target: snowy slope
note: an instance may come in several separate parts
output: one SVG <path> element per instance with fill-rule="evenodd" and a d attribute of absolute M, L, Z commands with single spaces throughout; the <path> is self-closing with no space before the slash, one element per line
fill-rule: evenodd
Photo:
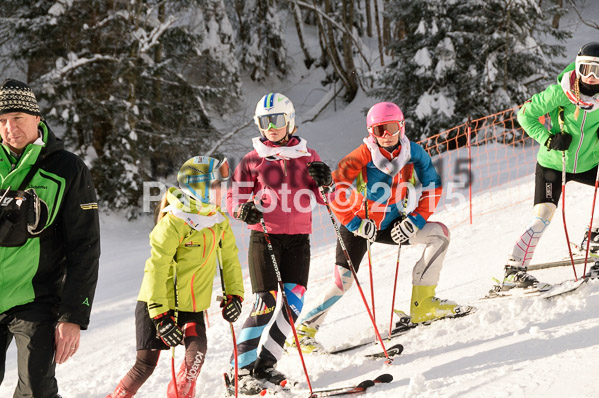
<path fill-rule="evenodd" d="M 476 305 L 479 311 L 463 319 L 444 321 L 413 331 L 398 339 L 405 347 L 405 351 L 391 366 L 363 358 L 362 354 L 374 350 L 372 346 L 346 355 L 307 356 L 307 366 L 314 388 L 377 375 L 386 371 L 394 376 L 395 382 L 372 390 L 367 397 L 465 397 L 496 396 L 559 397 L 563 396 L 596 397 L 594 375 L 599 354 L 599 282 L 593 282 L 576 294 L 549 302 L 536 298 L 523 298 L 478 302 L 492 284 L 491 276 L 500 276 L 506 255 L 531 215 L 529 203 L 511 207 L 503 200 L 510 197 L 500 190 L 493 192 L 489 206 L 509 206 L 502 212 L 479 217 L 473 226 L 465 224 L 452 228 L 452 241 L 441 276 L 438 292 L 439 297 Z M 103 216 L 103 250 L 100 279 L 90 330 L 83 332 L 81 348 L 75 357 L 65 364 L 58 366 L 57 375 L 63 396 L 73 398 L 102 398 L 112 389 L 133 363 L 135 354 L 133 310 L 145 260 L 148 255 L 147 235 L 152 227 L 150 219 L 127 224 L 115 216 Z M 331 348 L 353 341 L 373 338 L 372 328 L 357 290 L 353 287 L 330 315 L 318 336 L 326 347 Z M 206 362 L 200 376 L 198 397 L 220 397 L 223 390 L 221 373 L 226 370 L 231 348 L 230 333 L 215 304 L 210 310 L 209 349 Z M 372 247 L 378 324 L 383 331 L 388 328 L 396 251 L 393 247 L 376 244 Z M 567 212 L 571 234 L 578 241 L 590 212 L 593 188 L 570 183 L 567 188 Z M 326 276 L 332 271 L 334 250 L 332 246 L 315 242 L 310 286 L 307 295 L 307 307 L 327 282 Z M 558 211 L 538 249 L 536 260 L 560 259 L 567 254 L 560 215 Z M 407 309 L 410 292 L 411 270 L 423 247 L 406 247 L 402 250 L 396 307 Z M 165 352 L 155 373 L 140 390 L 138 397 L 163 397 L 170 377 L 170 354 Z M 0 397 L 10 397 L 16 381 L 16 353 L 13 345 L 9 351 L 5 381 L 0 388 Z M 279 368 L 306 388 L 306 383 L 296 353 L 283 356 Z M 573 277 L 571 267 L 535 272 L 542 281 L 554 282 Z M 369 298 L 367 265 L 363 263 L 359 278 Z M 434 218 L 452 224 L 452 212 L 443 212 Z M 244 305 L 243 318 L 248 315 L 252 300 L 250 296 Z M 179 347 L 176 360 L 182 360 L 183 350 Z M 529 180 L 522 189 L 533 191 Z"/>

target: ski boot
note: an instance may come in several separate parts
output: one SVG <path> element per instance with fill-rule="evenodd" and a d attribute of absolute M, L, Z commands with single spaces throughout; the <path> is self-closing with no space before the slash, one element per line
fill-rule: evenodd
<path fill-rule="evenodd" d="M 238 388 L 239 394 L 248 395 L 262 395 L 262 391 L 266 389 L 263 383 L 259 380 L 254 377 L 249 369 L 238 369 Z M 225 374 L 225 379 L 227 387 L 227 391 L 230 396 L 235 396 L 235 386 L 234 382 L 235 378 L 235 372 L 232 368 L 228 374 Z"/>
<path fill-rule="evenodd" d="M 304 324 L 300 324 L 297 328 L 297 335 L 300 345 L 302 352 L 307 354 L 323 352 L 325 351 L 322 345 L 316 341 L 315 336 L 318 330 L 318 327 L 311 327 Z M 286 343 L 288 346 L 295 347 L 295 340 L 292 338 L 290 342 Z"/>
<path fill-rule="evenodd" d="M 112 393 L 106 396 L 106 398 L 133 398 L 135 394 L 130 392 L 125 389 L 123 385 L 119 381 L 119 383 L 115 389 Z"/>
<path fill-rule="evenodd" d="M 585 278 L 588 279 L 597 279 L 595 278 L 599 277 L 599 261 L 595 261 L 594 264 L 593 264 L 585 275 Z"/>
<path fill-rule="evenodd" d="M 411 322 L 415 324 L 433 321 L 447 317 L 452 317 L 456 315 L 456 310 L 459 306 L 454 302 L 446 300 L 442 300 L 434 296 L 435 294 L 436 285 L 430 286 L 420 286 L 414 285 L 412 292 L 410 316 L 411 316 Z"/>
<path fill-rule="evenodd" d="M 282 387 L 286 386 L 286 376 L 280 372 L 275 369 L 276 363 L 269 360 L 258 358 L 254 365 L 253 374 L 254 378 L 259 380 L 263 380 Z"/>
<path fill-rule="evenodd" d="M 508 263 L 505 267 L 505 274 L 504 279 L 501 285 L 501 290 L 505 291 L 514 288 L 535 288 L 539 283 L 537 279 L 533 276 L 527 272 L 527 268 L 517 265 L 511 264 L 517 262 L 514 260 L 508 260 Z"/>
<path fill-rule="evenodd" d="M 590 248 L 589 251 L 595 254 L 599 253 L 599 227 L 592 227 L 591 230 Z M 581 245 L 580 244 L 581 251 L 586 252 L 587 248 L 588 232 L 588 228 L 586 228 L 584 236 Z"/>

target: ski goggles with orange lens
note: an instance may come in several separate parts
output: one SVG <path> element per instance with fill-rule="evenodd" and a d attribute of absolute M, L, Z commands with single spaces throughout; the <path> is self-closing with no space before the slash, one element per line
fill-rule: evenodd
<path fill-rule="evenodd" d="M 285 113 L 277 113 L 279 114 L 274 114 L 258 116 L 255 116 L 255 120 L 261 130 L 268 130 L 272 128 L 277 129 L 287 126 L 288 122 L 287 117 Z"/>
<path fill-rule="evenodd" d="M 404 121 L 402 120 L 400 121 L 387 122 L 376 125 L 370 127 L 370 133 L 377 137 L 383 137 L 387 135 L 391 136 L 395 136 L 400 133 L 404 126 Z"/>
<path fill-rule="evenodd" d="M 585 57 L 577 57 L 579 58 L 576 63 L 576 69 L 579 75 L 580 76 L 586 78 L 590 77 L 592 75 L 599 80 L 599 58 L 595 57 L 587 57 L 590 59 L 585 59 Z"/>

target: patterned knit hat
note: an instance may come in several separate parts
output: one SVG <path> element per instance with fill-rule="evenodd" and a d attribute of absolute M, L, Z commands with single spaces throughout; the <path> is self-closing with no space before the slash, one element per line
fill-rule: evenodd
<path fill-rule="evenodd" d="M 40 110 L 35 96 L 32 90 L 27 84 L 13 79 L 7 79 L 0 85 L 0 115 L 13 112 L 21 112 L 36 116 L 41 116 Z"/>

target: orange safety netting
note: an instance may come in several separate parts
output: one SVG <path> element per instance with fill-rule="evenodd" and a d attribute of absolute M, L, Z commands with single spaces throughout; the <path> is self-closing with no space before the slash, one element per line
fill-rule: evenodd
<path fill-rule="evenodd" d="M 504 111 L 465 123 L 419 142 L 431 156 L 438 172 L 441 176 L 444 192 L 436 213 L 448 210 L 444 216 L 451 220 L 448 225 L 454 225 L 473 219 L 478 215 L 501 210 L 493 205 L 491 196 L 498 195 L 510 198 L 509 203 L 514 204 L 531 199 L 533 186 L 522 185 L 523 179 L 532 180 L 536 162 L 536 154 L 539 148 L 538 143 L 528 136 L 517 123 L 516 116 L 519 106 Z"/>

